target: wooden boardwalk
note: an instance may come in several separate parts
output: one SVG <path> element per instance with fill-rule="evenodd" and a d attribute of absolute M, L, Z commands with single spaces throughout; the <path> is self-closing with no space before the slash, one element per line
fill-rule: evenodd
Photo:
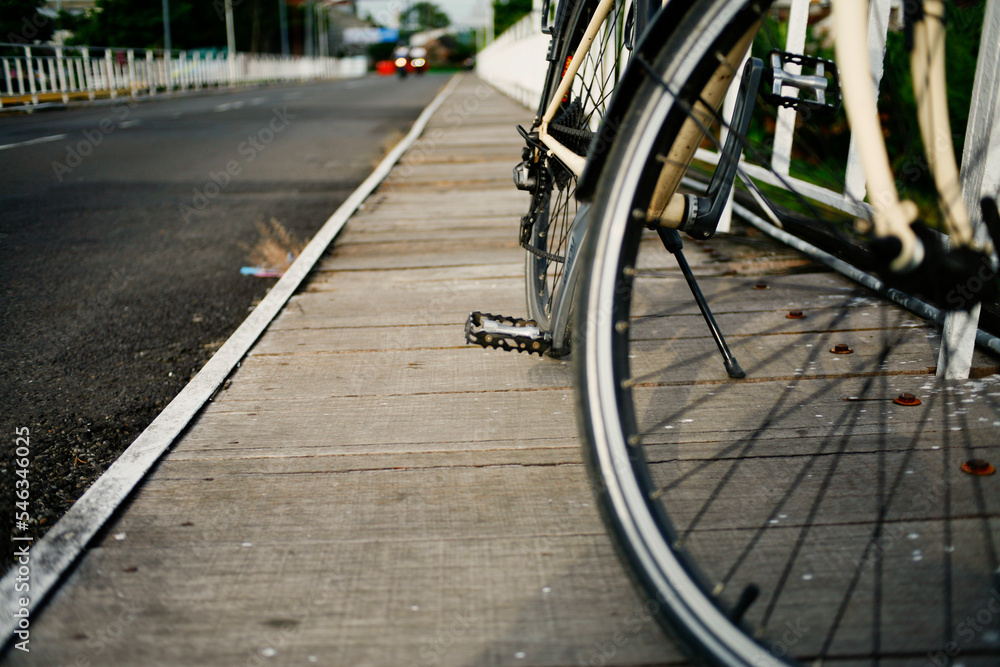
<path fill-rule="evenodd" d="M 8 664 L 97 665 L 660 665 L 685 663 L 650 618 L 619 564 L 597 513 L 581 460 L 568 362 L 465 346 L 462 325 L 471 309 L 516 315 L 523 313 L 523 252 L 516 243 L 517 223 L 528 197 L 512 188 L 510 173 L 520 151 L 513 124 L 530 122 L 529 113 L 468 74 L 437 113 L 420 141 L 352 220 L 312 276 L 226 384 L 85 555 L 32 626 L 31 654 L 8 653 Z M 753 281 L 734 255 L 725 260 L 736 276 L 718 274 L 719 258 L 704 246 L 691 248 L 689 258 L 706 279 L 706 292 L 720 301 L 724 328 L 788 310 L 790 300 L 807 309 L 800 290 L 840 281 L 826 273 L 777 279 L 772 290 L 746 298 Z M 732 384 L 691 372 L 692 421 L 655 445 L 661 454 L 694 432 L 702 442 L 712 387 Z M 736 333 L 736 350 L 752 372 L 777 359 L 775 378 L 794 383 L 800 360 L 762 349 Z M 710 345 L 684 291 L 678 292 L 673 334 L 683 350 Z M 807 263 L 788 251 L 775 251 L 766 263 L 783 268 Z M 749 400 L 770 383 L 760 381 L 732 392 Z M 753 411 L 715 430 L 738 424 L 752 429 Z"/>

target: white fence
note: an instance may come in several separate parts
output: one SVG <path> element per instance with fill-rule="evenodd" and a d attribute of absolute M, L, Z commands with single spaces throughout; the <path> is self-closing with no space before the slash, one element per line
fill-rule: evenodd
<path fill-rule="evenodd" d="M 535 111 L 541 98 L 548 63 L 546 58 L 550 37 L 541 33 L 541 12 L 533 12 L 520 20 L 477 55 L 477 74 L 485 81 L 500 91 Z"/>
<path fill-rule="evenodd" d="M 224 54 L 203 55 L 181 51 L 174 54 L 145 50 L 80 47 L 41 47 L 18 46 L 5 48 L 10 55 L 0 55 L 0 107 L 11 104 L 36 105 L 45 102 L 145 94 L 154 95 L 160 92 L 270 82 L 361 77 L 367 72 L 367 59 L 363 56 L 342 59 L 323 57 L 292 57 L 240 53 L 231 58 Z"/>

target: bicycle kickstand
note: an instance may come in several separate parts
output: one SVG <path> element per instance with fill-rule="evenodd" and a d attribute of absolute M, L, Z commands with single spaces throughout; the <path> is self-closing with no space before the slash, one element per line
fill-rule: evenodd
<path fill-rule="evenodd" d="M 746 373 L 741 367 L 732 353 L 716 321 L 689 265 L 682 251 L 683 243 L 677 230 L 657 226 L 656 230 L 664 246 L 676 259 L 715 342 L 722 356 L 727 373 L 730 378 L 741 379 L 746 377 Z"/>

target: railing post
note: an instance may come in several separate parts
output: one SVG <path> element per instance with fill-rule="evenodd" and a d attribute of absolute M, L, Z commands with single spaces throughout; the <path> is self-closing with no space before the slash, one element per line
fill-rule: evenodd
<path fill-rule="evenodd" d="M 95 98 L 95 89 L 96 85 L 94 79 L 93 64 L 91 60 L 88 47 L 83 47 L 82 52 L 84 67 L 84 73 L 85 85 L 88 92 L 88 97 L 92 102 Z"/>
<path fill-rule="evenodd" d="M 146 64 L 146 73 L 148 93 L 152 98 L 156 93 L 156 76 L 154 56 L 152 50 L 147 49 L 145 54 Z"/>
<path fill-rule="evenodd" d="M 34 72 L 31 51 L 31 47 L 24 47 L 26 57 L 27 75 L 29 87 L 29 91 L 32 99 L 32 104 L 38 105 L 38 98 L 34 78 Z"/>
<path fill-rule="evenodd" d="M 69 87 L 67 78 L 63 52 L 63 48 L 60 46 L 56 48 L 56 59 L 57 71 L 60 89 L 62 93 L 62 97 L 63 103 L 68 103 L 69 99 L 68 92 Z"/>
<path fill-rule="evenodd" d="M 780 107 L 778 111 L 772 157 L 772 167 L 776 173 L 785 176 L 789 174 L 791 150 L 794 138 L 796 111 L 789 107 Z M 785 50 L 789 52 L 799 54 L 803 53 L 808 22 L 810 0 L 792 0 L 788 23 Z M 801 67 L 790 63 L 787 68 L 794 74 L 800 73 Z M 797 89 L 790 89 L 797 94 Z"/>
<path fill-rule="evenodd" d="M 988 0 L 984 17 L 975 77 L 963 154 L 960 180 L 963 185 L 963 195 L 979 242 L 985 241 L 987 235 L 982 220 L 980 199 L 985 196 L 997 197 L 1000 190 L 1000 111 L 996 108 L 1000 95 L 1000 0 Z M 966 379 L 970 374 L 981 305 L 977 303 L 970 311 L 954 310 L 948 313 L 945 320 L 938 363 L 938 376 L 948 379 Z M 980 289 L 987 280 L 996 280 L 995 257 L 993 266 L 980 266 Z M 970 292 L 975 292 L 971 277 L 964 287 Z M 995 245 L 1000 239 L 993 239 Z"/>
<path fill-rule="evenodd" d="M 131 95 L 133 98 L 137 98 L 138 88 L 138 84 L 136 78 L 134 53 L 134 49 L 129 49 L 127 52 L 128 77 L 131 91 Z"/>
<path fill-rule="evenodd" d="M 117 98 L 117 83 L 115 80 L 115 75 L 112 49 L 105 49 L 104 65 L 106 72 L 106 84 L 109 90 L 109 94 L 112 99 Z"/>
<path fill-rule="evenodd" d="M 867 43 L 873 79 L 875 97 L 877 101 L 881 81 L 884 71 L 884 59 L 891 6 L 891 0 L 876 0 L 870 4 Z M 845 175 L 844 194 L 858 201 L 863 201 L 866 195 L 865 177 L 855 137 L 852 132 L 849 145 L 848 160 Z"/>
<path fill-rule="evenodd" d="M 24 75 L 22 65 L 20 59 L 15 59 L 15 67 L 19 94 L 23 96 L 26 92 L 24 84 Z"/>
<path fill-rule="evenodd" d="M 6 87 L 8 94 L 13 94 L 13 87 L 10 75 L 10 66 L 7 58 L 2 58 L 4 59 L 0 59 L 0 63 L 2 63 L 3 70 L 3 74 L 5 79 Z M 15 61 L 16 64 L 16 58 Z"/>

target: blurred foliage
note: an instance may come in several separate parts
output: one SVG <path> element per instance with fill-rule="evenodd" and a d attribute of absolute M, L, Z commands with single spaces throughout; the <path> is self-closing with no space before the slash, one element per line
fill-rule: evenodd
<path fill-rule="evenodd" d="M 451 22 L 449 16 L 437 5 L 431 2 L 417 2 L 402 12 L 400 16 L 400 22 L 409 31 L 421 32 L 449 26 Z"/>
<path fill-rule="evenodd" d="M 880 109 L 887 148 L 892 159 L 900 194 L 918 200 L 934 190 L 933 179 L 928 170 L 916 115 L 916 107 L 909 64 L 910 60 L 904 33 L 889 33 L 886 53 L 886 71 L 880 91 Z M 965 6 L 949 2 L 947 20 L 946 57 L 947 97 L 956 162 L 961 163 L 977 60 L 985 3 L 977 3 Z"/>
<path fill-rule="evenodd" d="M 494 36 L 498 36 L 508 29 L 515 23 L 526 15 L 530 13 L 532 9 L 532 0 L 493 0 L 494 22 Z"/>
<path fill-rule="evenodd" d="M 73 44 L 141 48 L 163 48 L 162 3 L 145 0 L 97 0 L 95 11 L 86 17 L 66 26 L 75 33 L 72 40 Z M 226 34 L 224 0 L 170 0 L 171 37 L 173 49 L 226 48 Z M 232 0 L 237 52 L 281 53 L 279 3 L 272 0 Z M 288 3 L 287 10 L 291 40 L 301 45 L 304 20 L 304 9 Z"/>

